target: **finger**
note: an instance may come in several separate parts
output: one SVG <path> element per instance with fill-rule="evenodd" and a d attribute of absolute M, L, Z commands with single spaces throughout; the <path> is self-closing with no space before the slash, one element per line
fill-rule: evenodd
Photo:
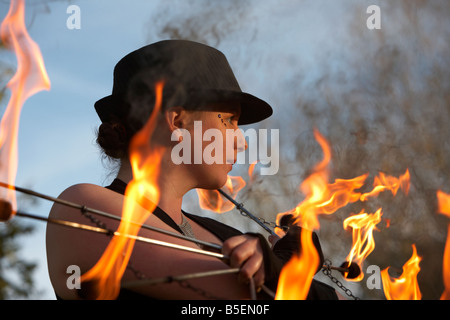
<path fill-rule="evenodd" d="M 261 266 L 253 277 L 257 290 L 258 292 L 265 282 L 265 273 L 264 264 L 261 265 L 263 266 Z"/>
<path fill-rule="evenodd" d="M 244 283 L 248 283 L 252 277 L 257 287 L 261 286 L 264 282 L 264 273 L 263 260 L 262 255 L 258 254 L 253 254 L 243 265 L 239 273 L 238 278 L 240 282 Z"/>
<path fill-rule="evenodd" d="M 230 256 L 233 250 L 247 240 L 246 239 L 244 236 L 237 236 L 228 239 L 223 243 L 222 248 L 222 253 L 225 255 Z"/>
<path fill-rule="evenodd" d="M 245 241 L 236 246 L 232 251 L 229 256 L 230 256 L 230 266 L 236 268 L 242 268 L 242 267 L 247 260 L 255 254 L 255 245 L 250 241 Z"/>
<path fill-rule="evenodd" d="M 230 257 L 230 262 L 233 267 L 241 267 L 244 263 L 249 258 L 256 253 L 263 254 L 258 252 L 259 248 L 258 243 L 259 245 L 259 238 L 246 236 L 242 242 L 241 239 L 235 241 L 236 246 L 233 249 L 229 255 Z"/>

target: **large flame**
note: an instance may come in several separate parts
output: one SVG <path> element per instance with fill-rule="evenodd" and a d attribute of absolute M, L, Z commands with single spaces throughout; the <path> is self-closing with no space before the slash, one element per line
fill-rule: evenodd
<path fill-rule="evenodd" d="M 412 245 L 413 253 L 410 259 L 404 264 L 403 269 L 402 275 L 398 278 L 391 278 L 388 272 L 388 268 L 381 271 L 381 276 L 384 292 L 387 300 L 420 300 L 422 296 L 420 290 L 417 279 L 417 276 L 421 269 L 420 270 L 419 264 L 422 258 L 417 255 L 417 251 L 415 245 Z"/>
<path fill-rule="evenodd" d="M 115 299 L 119 293 L 120 287 L 120 282 L 130 257 L 135 241 L 135 240 L 120 235 L 137 235 L 140 229 L 140 227 L 154 210 L 159 200 L 159 190 L 157 182 L 163 149 L 163 147 L 158 147 L 152 146 L 149 142 L 154 130 L 162 102 L 163 83 L 158 83 L 155 88 L 156 92 L 156 97 L 155 106 L 151 116 L 143 128 L 133 137 L 130 147 L 130 160 L 133 171 L 133 180 L 128 184 L 125 195 L 125 200 L 122 215 L 122 219 L 118 229 L 119 236 L 114 236 L 101 258 L 94 267 L 82 276 L 82 281 L 87 282 L 91 282 L 93 291 L 97 299 Z M 134 210 L 138 205 L 145 208 L 148 211 L 138 210 Z M 129 220 L 135 222 L 130 224 Z"/>
<path fill-rule="evenodd" d="M 283 300 L 301 300 L 306 299 L 313 277 L 318 267 L 320 260 L 312 240 L 312 232 L 319 228 L 318 214 L 330 214 L 350 202 L 357 201 L 361 195 L 353 191 L 359 188 L 363 185 L 366 175 L 349 180 L 338 180 L 333 184 L 328 183 L 329 172 L 328 171 L 328 166 L 331 159 L 331 151 L 328 143 L 324 137 L 315 129 L 314 134 L 323 151 L 323 158 L 321 162 L 316 165 L 312 174 L 305 179 L 300 188 L 306 197 L 297 207 L 290 211 L 278 215 L 277 220 L 278 222 L 284 214 L 291 214 L 295 220 L 295 224 L 301 225 L 303 229 L 301 233 L 301 251 L 299 255 L 294 255 L 288 263 L 284 266 L 280 275 L 276 296 L 276 299 Z"/>
<path fill-rule="evenodd" d="M 41 52 L 37 44 L 32 40 L 27 31 L 25 24 L 25 5 L 23 0 L 12 0 L 10 4 L 9 12 L 3 21 L 0 28 L 1 39 L 4 44 L 15 52 L 17 59 L 17 69 L 15 75 L 12 77 L 7 86 L 11 91 L 11 96 L 8 104 L 0 124 L 0 181 L 6 182 L 10 185 L 14 185 L 18 164 L 18 139 L 19 121 L 21 112 L 23 105 L 28 98 L 40 91 L 50 89 L 50 82 L 46 72 Z M 0 194 L 0 198 L 9 201 L 14 211 L 17 207 L 14 190 L 2 189 Z"/>
<path fill-rule="evenodd" d="M 445 289 L 440 299 L 443 300 L 450 300 L 450 222 L 448 228 L 446 245 L 445 246 L 443 261 L 443 277 Z M 450 217 L 450 194 L 447 194 L 439 190 L 437 193 L 438 205 L 438 212 L 439 212 Z"/>
<path fill-rule="evenodd" d="M 375 248 L 375 242 L 373 236 L 373 231 L 381 220 L 381 208 L 373 214 L 369 214 L 362 211 L 359 214 L 351 216 L 343 221 L 343 225 L 345 230 L 352 227 L 352 232 L 353 246 L 347 258 L 348 266 L 352 262 L 357 263 L 361 270 L 364 261 L 367 257 Z M 361 281 L 365 275 L 361 272 L 357 278 L 347 280 L 356 281 Z"/>
<path fill-rule="evenodd" d="M 301 202 L 298 206 L 289 212 L 281 213 L 276 217 L 278 222 L 284 214 L 292 214 L 296 220 L 296 223 L 308 228 L 315 229 L 319 229 L 318 214 L 331 214 L 350 203 L 358 201 L 362 193 L 354 191 L 362 187 L 368 175 L 362 175 L 352 179 L 336 179 L 334 183 L 329 184 L 329 174 L 328 165 L 331 159 L 331 152 L 329 144 L 323 136 L 315 129 L 314 134 L 323 151 L 323 160 L 315 166 L 313 173 L 306 178 L 300 187 L 301 192 L 306 195 L 305 200 Z"/>
<path fill-rule="evenodd" d="M 207 210 L 212 211 L 218 213 L 222 213 L 227 212 L 231 210 L 235 207 L 233 203 L 224 198 L 217 190 L 196 189 L 199 199 L 199 204 L 201 208 Z M 242 177 L 238 176 L 228 176 L 226 183 L 221 189 L 228 194 L 231 198 L 235 199 L 240 191 L 245 187 L 246 183 Z"/>

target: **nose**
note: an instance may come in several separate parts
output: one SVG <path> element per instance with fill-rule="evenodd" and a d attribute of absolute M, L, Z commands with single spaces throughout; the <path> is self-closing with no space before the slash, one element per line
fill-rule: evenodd
<path fill-rule="evenodd" d="M 236 144 L 235 144 L 237 152 L 241 152 L 247 150 L 248 146 L 247 142 L 241 130 L 242 129 L 237 129 L 236 142 Z"/>

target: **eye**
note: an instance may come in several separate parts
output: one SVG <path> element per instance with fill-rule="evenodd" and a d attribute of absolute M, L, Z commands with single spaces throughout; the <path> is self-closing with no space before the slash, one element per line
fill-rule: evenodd
<path fill-rule="evenodd" d="M 229 125 L 236 126 L 238 125 L 239 115 L 240 114 L 234 113 L 231 113 L 227 114 L 218 114 L 218 116 L 221 120 L 222 122 L 225 126 Z"/>

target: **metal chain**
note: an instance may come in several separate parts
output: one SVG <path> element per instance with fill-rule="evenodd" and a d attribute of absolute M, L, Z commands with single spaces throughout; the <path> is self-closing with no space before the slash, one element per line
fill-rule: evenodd
<path fill-rule="evenodd" d="M 80 209 L 81 214 L 85 217 L 87 218 L 98 227 L 104 229 L 108 231 L 107 235 L 109 236 L 113 236 L 114 235 L 114 231 L 107 227 L 106 223 L 95 217 L 91 214 L 88 211 L 86 206 L 82 206 Z"/>
<path fill-rule="evenodd" d="M 352 292 L 352 291 L 344 286 L 337 278 L 333 276 L 331 272 L 331 268 L 330 268 L 332 264 L 330 260 L 326 259 L 328 260 L 325 260 L 323 269 L 322 270 L 323 273 L 330 278 L 332 282 L 336 284 L 336 286 L 340 289 L 348 296 L 354 299 L 355 300 L 360 300 L 360 298 L 356 297 Z"/>
<path fill-rule="evenodd" d="M 221 300 L 225 300 L 225 298 L 216 296 L 211 294 L 204 290 L 193 286 L 188 282 L 185 280 L 177 280 L 177 283 L 183 288 L 189 289 L 195 292 L 208 299 Z"/>
<path fill-rule="evenodd" d="M 268 226 L 274 228 L 272 229 L 278 228 L 283 229 L 281 230 L 287 231 L 289 227 L 285 226 L 281 226 L 272 221 L 267 221 L 266 219 L 259 217 L 255 216 L 256 220 L 257 219 L 264 224 Z M 244 211 L 240 210 L 243 206 L 242 202 L 241 204 L 237 205 L 236 208 L 240 213 L 241 215 L 249 218 L 247 214 Z"/>

